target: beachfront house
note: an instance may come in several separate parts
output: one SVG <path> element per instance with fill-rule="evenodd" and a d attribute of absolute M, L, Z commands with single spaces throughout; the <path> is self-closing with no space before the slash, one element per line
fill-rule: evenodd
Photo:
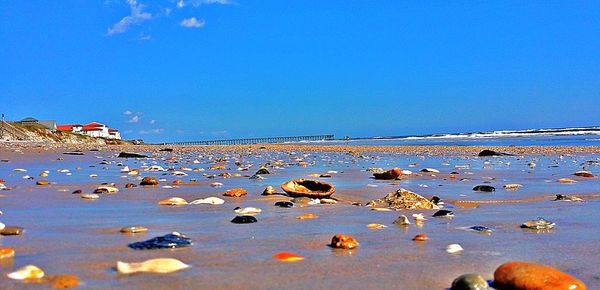
<path fill-rule="evenodd" d="M 115 129 L 110 128 L 104 124 L 97 122 L 92 122 L 84 125 L 78 124 L 69 124 L 61 125 L 57 126 L 58 130 L 87 135 L 93 137 L 97 137 L 111 139 L 121 139 L 119 131 Z"/>
<path fill-rule="evenodd" d="M 40 125 L 52 131 L 56 131 L 57 129 L 56 121 L 54 120 L 39 120 L 32 117 L 27 117 L 18 122 L 27 125 L 33 125 L 35 124 Z"/>

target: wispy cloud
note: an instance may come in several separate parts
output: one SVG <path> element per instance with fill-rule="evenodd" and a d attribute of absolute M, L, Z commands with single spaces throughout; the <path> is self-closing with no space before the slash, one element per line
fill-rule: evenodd
<path fill-rule="evenodd" d="M 140 4 L 135 0 L 127 0 L 128 5 L 129 4 L 131 12 L 130 15 L 124 17 L 118 22 L 108 29 L 107 34 L 109 36 L 125 32 L 132 25 L 141 23 L 152 18 L 152 14 L 147 12 L 143 12 L 144 5 Z"/>
<path fill-rule="evenodd" d="M 201 19 L 202 20 L 198 20 L 194 17 L 190 17 L 192 18 L 184 19 L 182 20 L 180 24 L 181 26 L 191 28 L 200 28 L 204 26 L 205 25 L 205 21 Z"/>
<path fill-rule="evenodd" d="M 186 6 L 188 3 L 193 6 L 196 7 L 207 4 L 217 4 L 226 5 L 235 4 L 235 2 L 230 0 L 179 0 L 176 5 L 178 8 L 182 8 Z"/>
<path fill-rule="evenodd" d="M 133 113 L 131 111 L 127 110 L 122 113 L 125 115 L 130 115 Z"/>
<path fill-rule="evenodd" d="M 156 123 L 156 120 L 153 119 L 151 120 L 147 123 L 151 124 L 151 125 Z"/>
<path fill-rule="evenodd" d="M 164 129 L 149 129 L 147 130 L 141 130 L 140 129 L 139 134 L 160 134 L 164 132 Z"/>
<path fill-rule="evenodd" d="M 137 123 L 139 122 L 141 118 L 137 115 L 134 116 L 126 122 L 131 123 Z"/>

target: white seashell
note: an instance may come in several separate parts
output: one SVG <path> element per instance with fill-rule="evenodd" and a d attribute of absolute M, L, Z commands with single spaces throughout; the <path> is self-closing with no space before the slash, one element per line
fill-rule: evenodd
<path fill-rule="evenodd" d="M 68 173 L 71 171 L 67 169 L 61 169 L 63 170 L 58 170 L 58 172 L 63 173 Z"/>
<path fill-rule="evenodd" d="M 450 253 L 450 254 L 462 252 L 464 249 L 458 244 L 449 244 L 446 249 L 446 252 Z"/>
<path fill-rule="evenodd" d="M 234 211 L 235 213 L 243 215 L 253 215 L 261 213 L 263 211 L 259 208 L 253 207 L 247 207 L 243 208 L 237 207 Z"/>
<path fill-rule="evenodd" d="M 5 228 L 5 224 L 0 222 L 0 230 L 3 230 Z"/>
<path fill-rule="evenodd" d="M 195 201 L 190 202 L 190 204 L 204 204 L 219 205 L 224 203 L 225 202 L 223 199 L 216 197 L 208 197 L 208 198 L 193 200 Z"/>
<path fill-rule="evenodd" d="M 25 172 L 28 170 L 20 168 L 15 168 L 17 169 L 13 169 L 13 171 L 18 172 Z"/>
<path fill-rule="evenodd" d="M 130 172 L 130 168 L 127 166 L 126 166 L 120 170 L 122 171 L 120 172 L 125 173 Z"/>
<path fill-rule="evenodd" d="M 105 190 L 109 193 L 115 193 L 119 192 L 119 189 L 115 187 L 109 186 L 100 186 L 96 189 Z"/>
<path fill-rule="evenodd" d="M 188 174 L 182 171 L 175 171 L 171 173 L 173 174 L 171 175 L 176 176 L 187 176 Z"/>
<path fill-rule="evenodd" d="M 223 183 L 218 182 L 214 182 L 210 184 L 212 187 L 219 187 L 223 185 Z"/>
<path fill-rule="evenodd" d="M 95 174 L 90 174 L 89 177 L 91 178 L 95 178 L 99 175 Z"/>
<path fill-rule="evenodd" d="M 82 193 L 81 198 L 86 199 L 92 200 L 99 199 L 100 196 L 97 194 L 83 194 Z"/>
<path fill-rule="evenodd" d="M 401 173 L 404 175 L 411 175 L 412 173 L 412 171 L 408 170 L 401 170 Z"/>
<path fill-rule="evenodd" d="M 176 259 L 168 258 L 158 258 L 156 259 L 152 259 L 139 263 L 129 263 L 118 261 L 116 267 L 118 272 L 122 274 L 130 274 L 139 272 L 162 273 L 169 273 L 184 269 L 190 267 L 190 266 Z"/>
<path fill-rule="evenodd" d="M 435 173 L 440 173 L 440 171 L 436 169 L 430 168 L 425 168 L 421 170 L 422 172 Z"/>
<path fill-rule="evenodd" d="M 319 199 L 314 199 L 310 200 L 307 204 L 310 205 L 320 204 L 321 202 L 321 200 Z"/>
<path fill-rule="evenodd" d="M 422 213 L 417 213 L 419 214 L 412 214 L 412 217 L 417 221 L 421 221 L 426 220 L 426 219 Z"/>
<path fill-rule="evenodd" d="M 26 175 L 21 178 L 25 179 L 30 179 L 32 178 L 28 175 Z"/>
<path fill-rule="evenodd" d="M 44 273 L 43 270 L 33 265 L 28 265 L 18 269 L 17 271 L 7 274 L 7 277 L 17 280 L 32 279 L 39 279 L 44 277 Z"/>
<path fill-rule="evenodd" d="M 161 187 L 164 189 L 171 189 L 174 187 L 169 185 L 165 185 Z"/>

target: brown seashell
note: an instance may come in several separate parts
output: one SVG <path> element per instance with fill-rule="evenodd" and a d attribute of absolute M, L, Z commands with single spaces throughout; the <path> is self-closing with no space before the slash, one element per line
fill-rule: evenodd
<path fill-rule="evenodd" d="M 356 248 L 359 244 L 353 237 L 346 235 L 340 234 L 336 234 L 332 239 L 330 246 L 334 248 L 349 249 L 351 249 Z"/>
<path fill-rule="evenodd" d="M 390 180 L 395 179 L 402 175 L 402 170 L 399 168 L 395 168 L 382 172 L 374 172 L 373 175 L 375 179 Z"/>
<path fill-rule="evenodd" d="M 287 194 L 293 197 L 325 198 L 329 197 L 336 191 L 333 185 L 329 183 L 320 181 L 305 179 L 295 179 L 282 184 L 281 187 Z"/>
<path fill-rule="evenodd" d="M 223 196 L 234 197 L 239 197 L 247 195 L 247 191 L 245 189 L 241 188 L 234 188 L 228 190 L 223 193 Z"/>

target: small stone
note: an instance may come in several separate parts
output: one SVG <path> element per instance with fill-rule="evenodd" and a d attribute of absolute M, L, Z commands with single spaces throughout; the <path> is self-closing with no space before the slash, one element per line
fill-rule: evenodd
<path fill-rule="evenodd" d="M 117 157 L 122 158 L 147 158 L 148 156 L 140 154 L 134 153 L 125 152 L 121 152 Z"/>
<path fill-rule="evenodd" d="M 223 193 L 223 196 L 232 197 L 239 197 L 247 195 L 247 191 L 245 189 L 241 188 L 234 188 L 228 190 Z"/>
<path fill-rule="evenodd" d="M 19 235 L 23 233 L 24 229 L 20 227 L 5 227 L 4 229 L 0 230 L 0 235 L 9 236 L 15 235 Z"/>
<path fill-rule="evenodd" d="M 372 224 L 367 224 L 366 227 L 370 229 L 382 229 L 388 227 L 382 224 L 374 223 L 370 223 Z"/>
<path fill-rule="evenodd" d="M 81 197 L 82 199 L 93 200 L 99 199 L 100 196 L 97 194 L 82 194 Z"/>
<path fill-rule="evenodd" d="M 400 215 L 393 223 L 395 224 L 402 225 L 409 225 L 411 224 L 408 218 L 404 215 Z"/>
<path fill-rule="evenodd" d="M 472 226 L 467 228 L 467 230 L 468 230 L 479 233 L 484 234 L 490 234 L 493 232 L 492 229 L 489 228 L 484 226 Z"/>
<path fill-rule="evenodd" d="M 297 254 L 286 252 L 281 252 L 274 255 L 273 258 L 283 262 L 293 262 L 300 261 L 304 259 L 304 257 Z"/>
<path fill-rule="evenodd" d="M 298 198 L 294 198 L 290 201 L 293 202 L 295 204 L 310 204 L 313 199 L 306 197 L 296 197 Z"/>
<path fill-rule="evenodd" d="M 382 172 L 374 172 L 373 175 L 375 179 L 388 180 L 392 180 L 397 178 L 401 176 L 402 174 L 402 170 L 399 168 L 395 168 Z"/>
<path fill-rule="evenodd" d="M 241 215 L 254 215 L 258 214 L 262 212 L 262 209 L 254 207 L 247 207 L 243 208 L 239 207 L 235 207 L 237 208 L 234 208 L 234 212 Z"/>
<path fill-rule="evenodd" d="M 346 235 L 340 234 L 336 234 L 332 239 L 330 246 L 334 248 L 349 249 L 351 249 L 356 248 L 359 244 L 353 237 Z"/>
<path fill-rule="evenodd" d="M 493 186 L 485 185 L 478 185 L 473 188 L 473 191 L 484 192 L 494 192 L 496 190 Z"/>
<path fill-rule="evenodd" d="M 257 175 L 261 175 L 270 174 L 270 173 L 267 168 L 263 167 L 259 169 L 255 174 Z"/>
<path fill-rule="evenodd" d="M 287 201 L 277 201 L 279 202 L 275 202 L 274 205 L 278 207 L 287 208 L 292 208 L 294 205 L 294 203 Z"/>
<path fill-rule="evenodd" d="M 314 214 L 310 213 L 306 213 L 308 214 L 304 214 L 296 217 L 296 219 L 311 219 L 318 218 L 318 216 Z"/>
<path fill-rule="evenodd" d="M 439 207 L 433 203 L 422 196 L 413 192 L 401 188 L 401 189 L 396 191 L 388 194 L 382 198 L 373 200 L 368 203 L 367 206 L 374 207 L 388 207 L 394 209 L 439 209 Z"/>
<path fill-rule="evenodd" d="M 140 183 L 140 185 L 145 186 L 156 186 L 160 183 L 159 182 L 156 178 L 148 176 L 149 177 L 144 177 Z"/>
<path fill-rule="evenodd" d="M 237 216 L 231 220 L 231 223 L 240 224 L 256 223 L 257 221 L 256 217 L 245 215 L 241 216 Z"/>
<path fill-rule="evenodd" d="M 132 183 L 127 183 L 125 186 L 125 188 L 134 188 L 138 186 Z"/>
<path fill-rule="evenodd" d="M 450 290 L 485 290 L 489 289 L 487 281 L 479 274 L 463 274 L 455 279 L 452 283 Z"/>
<path fill-rule="evenodd" d="M 11 258 L 15 256 L 15 250 L 11 248 L 7 247 L 0 247 L 0 259 L 4 259 Z"/>
<path fill-rule="evenodd" d="M 513 191 L 516 190 L 520 189 L 523 185 L 519 184 L 507 184 L 503 186 L 505 190 Z"/>
<path fill-rule="evenodd" d="M 318 203 L 325 204 L 337 204 L 337 200 L 336 200 L 329 198 L 322 198 L 319 200 L 320 199 L 315 199 L 319 201 Z M 310 203 L 308 204 L 312 204 L 314 203 Z M 316 201 L 315 204 L 317 204 Z"/>
<path fill-rule="evenodd" d="M 156 273 L 170 273 L 191 267 L 184 263 L 179 260 L 170 258 L 158 258 L 156 259 L 152 259 L 139 263 L 129 263 L 118 261 L 116 267 L 117 271 L 121 274 L 129 274 L 141 272 Z"/>
<path fill-rule="evenodd" d="M 46 180 L 40 180 L 36 182 L 36 185 L 47 185 L 50 183 Z"/>
<path fill-rule="evenodd" d="M 498 267 L 494 273 L 494 287 L 500 289 L 538 290 L 583 290 L 587 289 L 586 285 L 581 281 L 574 277 L 550 266 L 535 263 L 518 261 L 512 261 L 503 264 Z"/>
<path fill-rule="evenodd" d="M 137 250 L 158 249 L 175 248 L 191 246 L 193 241 L 185 235 L 178 232 L 173 232 L 173 233 L 162 236 L 157 237 L 144 241 L 132 243 L 127 246 L 131 248 Z"/>
<path fill-rule="evenodd" d="M 440 173 L 440 171 L 436 169 L 430 168 L 424 168 L 420 170 L 421 172 L 430 173 Z"/>
<path fill-rule="evenodd" d="M 271 195 L 276 193 L 276 191 L 275 187 L 271 186 L 267 186 L 264 190 L 262 194 L 263 195 Z"/>
<path fill-rule="evenodd" d="M 578 181 L 568 178 L 560 178 L 562 179 L 558 179 L 557 182 L 567 184 L 575 183 Z"/>
<path fill-rule="evenodd" d="M 568 195 L 560 194 L 556 194 L 556 199 L 555 197 L 554 201 L 565 201 L 576 202 L 580 202 L 584 201 L 584 200 L 578 197 Z"/>
<path fill-rule="evenodd" d="M 218 182 L 214 182 L 210 184 L 212 188 L 213 187 L 219 187 L 223 185 L 223 183 Z"/>
<path fill-rule="evenodd" d="M 17 280 L 34 279 L 40 279 L 44 277 L 44 271 L 36 266 L 32 265 L 28 265 L 18 269 L 14 272 L 7 274 L 7 277 L 13 279 Z"/>
<path fill-rule="evenodd" d="M 578 171 L 574 173 L 575 176 L 591 178 L 592 177 L 594 177 L 595 176 L 591 173 L 593 172 L 583 170 L 582 171 Z"/>
<path fill-rule="evenodd" d="M 54 275 L 50 280 L 51 282 L 51 286 L 56 289 L 62 289 L 71 288 L 79 286 L 80 282 L 79 278 L 77 276 L 73 275 Z"/>
<path fill-rule="evenodd" d="M 188 203 L 185 199 L 178 197 L 172 197 L 167 199 L 161 200 L 157 203 L 160 205 L 175 206 L 187 205 Z"/>
<path fill-rule="evenodd" d="M 428 240 L 428 239 L 427 235 L 423 234 L 418 234 L 414 236 L 412 240 L 415 241 L 424 241 Z"/>
<path fill-rule="evenodd" d="M 457 244 L 449 244 L 446 249 L 446 253 L 447 252 L 451 254 L 462 252 L 464 250 L 461 245 Z"/>
<path fill-rule="evenodd" d="M 74 191 L 73 190 L 72 194 L 81 194 L 82 192 L 82 190 L 80 189 L 78 189 Z"/>
<path fill-rule="evenodd" d="M 148 228 L 141 226 L 131 226 L 127 227 L 124 227 L 120 229 L 120 232 L 123 233 L 131 234 L 147 232 L 148 230 Z"/>
<path fill-rule="evenodd" d="M 544 230 L 551 229 L 555 227 L 555 223 L 553 222 L 548 221 L 540 217 L 536 220 L 531 220 L 527 221 L 520 226 L 522 228 L 527 229 L 540 230 Z"/>

